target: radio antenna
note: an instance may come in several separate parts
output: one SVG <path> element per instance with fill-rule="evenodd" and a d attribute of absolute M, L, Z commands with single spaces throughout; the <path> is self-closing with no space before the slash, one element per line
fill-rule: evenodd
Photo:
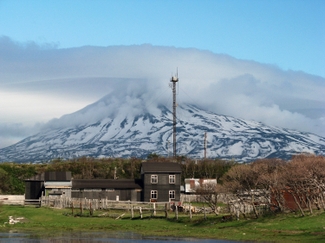
<path fill-rule="evenodd" d="M 179 81 L 178 76 L 178 67 L 177 70 L 176 76 L 172 76 L 170 82 L 172 82 L 173 101 L 173 157 L 176 158 L 176 109 L 177 105 L 176 100 L 176 83 Z"/>

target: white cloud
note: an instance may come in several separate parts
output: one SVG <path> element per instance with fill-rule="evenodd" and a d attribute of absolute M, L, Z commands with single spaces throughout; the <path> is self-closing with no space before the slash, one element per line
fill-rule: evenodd
<path fill-rule="evenodd" d="M 325 136 L 324 126 L 325 108 L 325 78 L 292 71 L 284 71 L 273 65 L 263 64 L 252 61 L 240 60 L 228 56 L 195 49 L 187 49 L 146 45 L 134 46 L 90 47 L 63 49 L 45 45 L 40 47 L 32 43 L 25 45 L 17 44 L 6 38 L 0 38 L 0 124 L 22 124 L 22 128 L 38 122 L 45 122 L 51 119 L 78 110 L 108 94 L 109 109 L 102 104 L 101 112 L 95 114 L 89 109 L 85 109 L 87 119 L 95 119 L 118 112 L 133 113 L 142 112 L 142 106 L 149 110 L 154 104 L 171 100 L 171 91 L 168 86 L 170 77 L 179 69 L 178 102 L 191 102 L 207 108 L 217 113 L 248 119 L 253 119 L 268 124 L 310 132 Z M 62 118 L 59 123 L 74 124 L 86 118 L 76 117 L 76 122 Z M 56 122 L 50 121 L 53 126 Z"/>
<path fill-rule="evenodd" d="M 25 138 L 30 135 L 33 134 L 37 133 L 42 125 L 37 123 L 32 126 L 24 125 L 21 123 L 0 123 L 0 148 L 12 145 L 14 143 Z"/>

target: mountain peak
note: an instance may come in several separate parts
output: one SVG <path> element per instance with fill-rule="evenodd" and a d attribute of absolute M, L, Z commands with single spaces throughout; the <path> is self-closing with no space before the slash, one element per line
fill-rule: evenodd
<path fill-rule="evenodd" d="M 151 152 L 164 156 L 172 155 L 172 111 L 162 104 L 149 108 L 141 107 L 141 99 L 135 102 L 127 101 L 121 105 L 119 110 L 109 110 L 113 107 L 114 97 L 108 96 L 90 105 L 79 111 L 49 122 L 43 132 L 29 137 L 16 144 L 0 150 L 0 161 L 34 162 L 39 161 L 47 161 L 57 158 L 69 159 L 83 156 L 100 157 L 147 157 Z M 190 104 L 184 104 L 177 107 L 177 154 L 195 158 L 202 158 L 204 149 L 204 134 L 207 133 L 207 158 L 233 159 L 240 162 L 249 162 L 257 159 L 274 157 L 285 159 L 290 159 L 292 155 L 303 153 L 323 154 L 325 150 L 325 138 L 310 133 L 306 133 L 269 126 L 253 121 L 248 121 L 207 111 Z"/>

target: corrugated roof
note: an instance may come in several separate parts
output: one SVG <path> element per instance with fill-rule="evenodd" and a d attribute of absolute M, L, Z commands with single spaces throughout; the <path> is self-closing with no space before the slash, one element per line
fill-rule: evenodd
<path fill-rule="evenodd" d="M 110 179 L 73 179 L 72 182 L 72 189 L 142 189 L 141 184 L 141 180 L 137 179 L 116 179 L 118 180 Z"/>
<path fill-rule="evenodd" d="M 45 182 L 44 184 L 45 188 L 49 189 L 52 188 L 71 188 L 72 184 L 72 182 L 70 181 L 52 181 L 48 182 Z"/>
<path fill-rule="evenodd" d="M 181 173 L 181 167 L 178 163 L 166 162 L 143 162 L 141 172 L 144 173 Z"/>

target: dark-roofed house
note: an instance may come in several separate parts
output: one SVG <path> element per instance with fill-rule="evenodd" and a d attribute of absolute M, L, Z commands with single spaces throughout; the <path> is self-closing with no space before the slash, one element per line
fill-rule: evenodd
<path fill-rule="evenodd" d="M 74 198 L 91 198 L 102 199 L 127 201 L 141 201 L 141 193 L 142 189 L 141 184 L 141 180 L 137 179 L 136 180 L 130 179 L 116 179 L 118 180 L 110 179 L 73 179 L 72 182 L 72 189 L 71 196 Z"/>
<path fill-rule="evenodd" d="M 164 162 L 144 162 L 141 166 L 141 177 L 143 185 L 142 197 L 142 201 L 160 202 L 175 201 L 180 201 L 180 196 L 181 174 L 181 169 L 180 165 L 176 163 Z"/>

